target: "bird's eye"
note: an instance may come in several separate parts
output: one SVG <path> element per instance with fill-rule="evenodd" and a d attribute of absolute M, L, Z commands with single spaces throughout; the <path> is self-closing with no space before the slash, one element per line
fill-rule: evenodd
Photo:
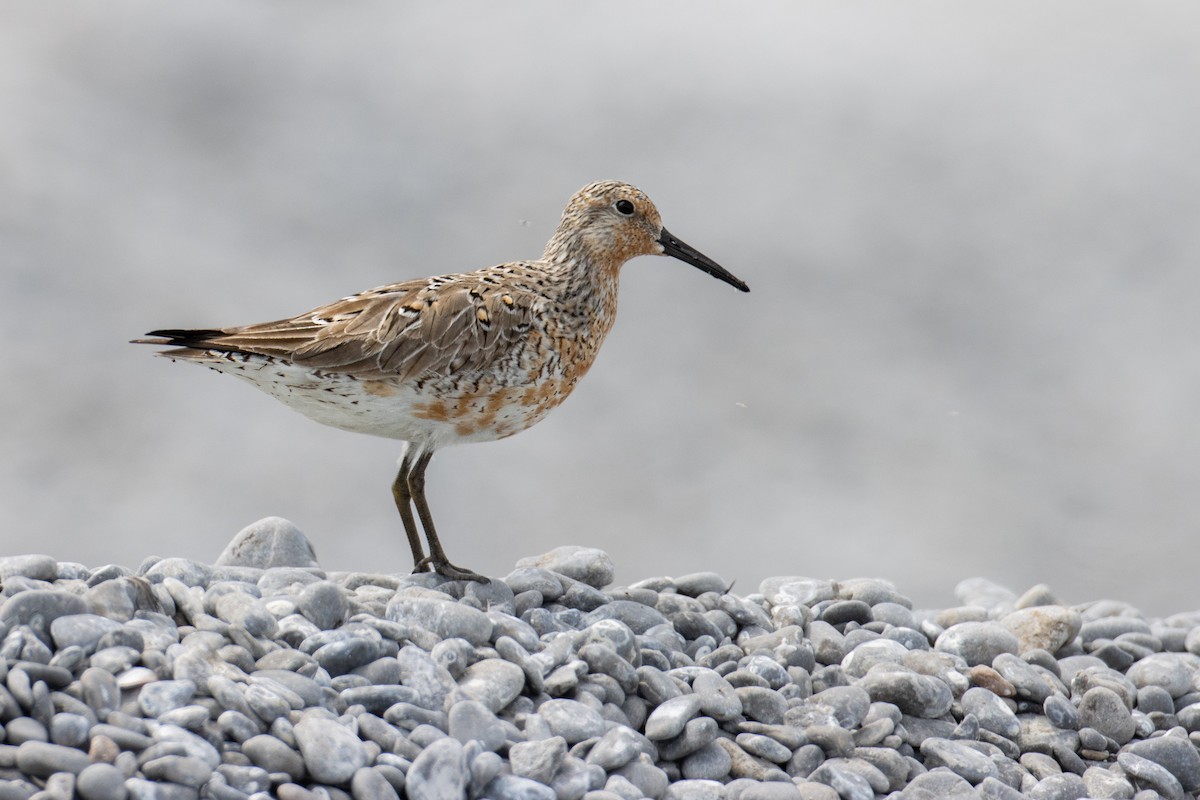
<path fill-rule="evenodd" d="M 635 211 L 635 207 L 633 203 L 625 198 L 617 201 L 614 205 L 615 210 L 623 216 L 632 216 Z"/>

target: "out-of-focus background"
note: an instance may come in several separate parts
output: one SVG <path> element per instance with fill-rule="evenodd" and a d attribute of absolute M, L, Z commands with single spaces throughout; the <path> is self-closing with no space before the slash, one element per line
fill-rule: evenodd
<path fill-rule="evenodd" d="M 211 560 L 240 528 L 268 514 L 288 517 L 309 535 L 327 569 L 408 570 L 409 555 L 389 492 L 400 444 L 320 427 L 232 378 L 159 359 L 125 341 L 153 328 L 239 324 L 286 316 L 373 285 L 539 255 L 568 197 L 584 183 L 611 176 L 639 184 L 657 203 L 669 228 L 751 284 L 748 296 L 670 259 L 637 259 L 624 269 L 620 321 L 576 395 L 538 427 L 504 442 L 441 451 L 429 471 L 430 499 L 452 559 L 481 571 L 505 575 L 517 558 L 569 543 L 603 547 L 617 559 L 619 580 L 714 569 L 748 592 L 767 574 L 888 577 L 920 605 L 951 604 L 956 581 L 981 574 L 1019 591 L 1045 581 L 1068 603 L 1111 596 L 1160 614 L 1200 606 L 1200 8 L 1191 2 L 773 3 L 436 4 L 111 0 L 104 3 L 19 0 L 0 7 L 0 448 L 0 553 L 46 552 L 62 560 L 136 565 L 149 554 Z"/>

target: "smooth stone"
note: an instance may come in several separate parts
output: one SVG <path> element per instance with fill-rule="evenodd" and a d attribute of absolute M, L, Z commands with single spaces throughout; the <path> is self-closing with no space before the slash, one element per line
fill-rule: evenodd
<path fill-rule="evenodd" d="M 1170 800 L 1182 800 L 1185 796 L 1182 786 L 1177 778 L 1167 769 L 1161 765 L 1148 759 L 1130 752 L 1122 752 L 1117 754 L 1117 762 L 1124 771 L 1135 778 L 1140 783 L 1148 784 L 1157 792 Z"/>
<path fill-rule="evenodd" d="M 749 754 L 779 764 L 787 763 L 792 755 L 792 751 L 776 740 L 766 735 L 751 733 L 738 733 L 735 739 L 736 743 Z"/>
<path fill-rule="evenodd" d="M 523 558 L 516 563 L 516 568 L 539 568 L 563 575 L 595 588 L 600 589 L 612 582 L 615 569 L 612 559 L 604 551 L 594 548 L 569 545 L 559 547 L 541 555 Z"/>
<path fill-rule="evenodd" d="M 953 701 L 953 695 L 949 687 L 938 678 L 901 669 L 876 669 L 867 674 L 857 685 L 868 693 L 872 702 L 886 702 L 895 705 L 904 713 L 912 716 L 932 719 L 940 717 L 949 711 Z"/>
<path fill-rule="evenodd" d="M 406 796 L 411 800 L 454 800 L 465 797 L 469 778 L 468 764 L 464 747 L 457 739 L 446 737 L 429 744 L 413 761 L 406 774 L 405 786 Z"/>
<path fill-rule="evenodd" d="M 488 783 L 483 796 L 497 800 L 556 800 L 557 795 L 554 789 L 547 785 L 515 774 L 504 774 L 497 776 Z"/>
<path fill-rule="evenodd" d="M 597 711 L 578 701 L 565 699 L 552 699 L 544 702 L 538 708 L 538 715 L 547 723 L 553 736 L 560 736 L 569 744 L 574 744 L 589 738 L 601 736 L 605 732 L 606 726 L 604 719 Z"/>
<path fill-rule="evenodd" d="M 960 742 L 937 738 L 928 738 L 920 744 L 920 752 L 925 758 L 925 764 L 928 769 L 944 766 L 973 784 L 978 784 L 988 777 L 997 777 L 997 768 L 990 758 Z"/>
<path fill-rule="evenodd" d="M 345 591 L 339 586 L 327 580 L 318 580 L 306 586 L 295 599 L 297 611 L 323 630 L 329 630 L 338 627 L 346 618 L 349 608 L 349 601 Z"/>
<path fill-rule="evenodd" d="M 399 800 L 397 789 L 388 779 L 380 768 L 370 767 L 363 767 L 354 774 L 350 784 L 352 800 Z"/>
<path fill-rule="evenodd" d="M 218 597 L 215 604 L 215 611 L 218 618 L 231 624 L 244 628 L 252 637 L 271 638 L 279 631 L 277 621 L 261 599 L 240 591 L 232 591 Z"/>
<path fill-rule="evenodd" d="M 548 785 L 562 763 L 567 751 L 567 743 L 561 735 L 548 738 L 515 743 L 509 747 L 509 761 L 513 774 L 531 779 Z"/>
<path fill-rule="evenodd" d="M 680 594 L 692 597 L 697 597 L 708 592 L 713 592 L 717 594 L 723 594 L 728 590 L 730 583 L 715 572 L 697 572 L 677 577 L 673 579 L 676 589 Z"/>
<path fill-rule="evenodd" d="M 1036 667 L 1026 662 L 1019 657 L 1008 653 L 1003 653 L 996 656 L 992 663 L 992 667 L 1006 680 L 1012 684 L 1018 696 L 1040 704 L 1056 691 L 1056 687 L 1050 679 Z"/>
<path fill-rule="evenodd" d="M 1144 740 L 1131 742 L 1121 751 L 1134 754 L 1152 761 L 1168 770 L 1179 782 L 1185 792 L 1194 793 L 1200 788 L 1200 757 L 1194 744 L 1185 737 L 1172 735 L 1167 735 Z"/>
<path fill-rule="evenodd" d="M 93 723 L 88 717 L 80 714 L 65 712 L 55 713 L 51 719 L 49 729 L 49 738 L 53 743 L 71 747 L 82 747 L 88 740 L 88 733 Z"/>
<path fill-rule="evenodd" d="M 614 600 L 591 611 L 583 617 L 582 622 L 586 626 L 608 619 L 619 621 L 630 629 L 636 634 L 640 635 L 659 625 L 669 624 L 667 618 L 654 607 L 630 600 Z"/>
<path fill-rule="evenodd" d="M 663 796 L 663 800 L 723 800 L 723 784 L 713 779 L 685 779 L 671 782 Z"/>
<path fill-rule="evenodd" d="M 75 594 L 51 589 L 33 589 L 20 592 L 7 598 L 0 606 L 0 624 L 6 624 L 10 630 L 21 625 L 31 625 L 46 634 L 50 635 L 50 627 L 55 620 L 61 617 L 89 613 L 90 611 L 85 600 Z"/>
<path fill-rule="evenodd" d="M 826 761 L 819 766 L 808 776 L 808 780 L 824 784 L 836 791 L 838 796 L 844 800 L 874 800 L 875 792 L 866 778 L 838 763 Z"/>
<path fill-rule="evenodd" d="M 200 758 L 181 755 L 166 755 L 146 761 L 141 767 L 142 774 L 153 780 L 169 782 L 194 788 L 198 788 L 205 784 L 213 775 L 213 767 Z"/>
<path fill-rule="evenodd" d="M 658 742 L 658 754 L 661 759 L 672 761 L 677 761 L 710 743 L 716 738 L 718 729 L 716 721 L 708 717 L 698 717 L 688 721 L 683 731 L 677 736 L 671 739 Z"/>
<path fill-rule="evenodd" d="M 312 654 L 317 663 L 332 676 L 345 675 L 376 660 L 382 652 L 380 642 L 356 637 L 329 643 L 320 647 Z"/>
<path fill-rule="evenodd" d="M 124 800 L 127 796 L 127 791 L 125 787 L 125 774 L 116 766 L 106 763 L 91 763 L 77 775 L 75 788 L 81 800 Z"/>
<path fill-rule="evenodd" d="M 305 568 L 319 567 L 312 545 L 302 532 L 288 520 L 272 516 L 253 523 L 235 535 L 213 564 L 217 566 L 239 566 L 265 569 L 290 567 Z"/>
<path fill-rule="evenodd" d="M 509 705 L 520 693 L 525 686 L 526 676 L 521 667 L 503 659 L 492 658 L 479 661 L 469 666 L 458 683 L 459 691 L 466 697 L 479 702 L 494 714 Z"/>
<path fill-rule="evenodd" d="M 1154 653 L 1144 657 L 1132 665 L 1126 672 L 1126 676 L 1136 687 L 1159 686 L 1168 692 L 1173 698 L 1182 696 L 1192 690 L 1193 680 L 1197 671 L 1197 658 L 1191 654 L 1171 653 Z"/>
<path fill-rule="evenodd" d="M 681 773 L 684 779 L 720 781 L 728 776 L 732 765 L 732 760 L 726 750 L 714 741 L 705 745 L 686 756 L 680 764 Z"/>
<path fill-rule="evenodd" d="M 1055 694 L 1047 698 L 1043 705 L 1043 712 L 1054 726 L 1061 729 L 1077 730 L 1081 727 L 1081 722 L 1078 709 L 1067 699 L 1061 695 Z"/>
<path fill-rule="evenodd" d="M 1040 649 L 1054 653 L 1073 640 L 1079 633 L 1082 623 L 1082 616 L 1076 610 L 1054 605 L 1040 605 L 1016 610 L 1000 618 L 1000 623 L 1016 636 L 1019 644 L 1018 653 L 1023 654 L 1031 650 Z"/>
<path fill-rule="evenodd" d="M 655 747 L 646 736 L 628 727 L 618 726 L 608 730 L 590 750 L 585 758 L 587 762 L 598 766 L 607 771 L 617 769 L 636 757 L 639 752 L 644 752 L 650 755 L 654 755 Z"/>
<path fill-rule="evenodd" d="M 733 720 L 742 714 L 742 704 L 733 686 L 719 674 L 709 671 L 698 674 L 692 681 L 693 693 L 701 699 L 700 712 L 720 722 Z"/>
<path fill-rule="evenodd" d="M 972 687 L 963 694 L 961 702 L 964 713 L 974 714 L 981 727 L 1013 740 L 1020 734 L 1020 724 L 1011 708 L 999 697 L 989 690 L 979 687 Z"/>
<path fill-rule="evenodd" d="M 58 576 L 59 566 L 57 560 L 47 555 L 41 554 L 25 554 L 0 557 L 0 584 L 8 582 L 15 577 L 20 576 L 31 580 L 49 582 L 54 581 Z"/>
<path fill-rule="evenodd" d="M 1109 798 L 1113 800 L 1130 800 L 1134 795 L 1134 788 L 1123 774 L 1119 774 L 1109 769 L 1097 766 L 1092 766 L 1087 769 L 1082 777 L 1089 797 L 1098 798 Z"/>
<path fill-rule="evenodd" d="M 1095 686 L 1084 693 L 1078 708 L 1080 725 L 1093 728 L 1122 745 L 1129 741 L 1134 735 L 1136 724 L 1129 709 L 1122 698 L 1115 691 L 1102 686 Z"/>
<path fill-rule="evenodd" d="M 78 774 L 89 764 L 87 754 L 77 749 L 40 741 L 25 741 L 16 748 L 15 763 L 20 772 L 39 777 L 47 777 L 58 772 L 67 772 Z"/>
<path fill-rule="evenodd" d="M 18 717 L 9 721 L 4 727 L 5 736 L 10 744 L 19 745 L 25 742 L 47 742 L 50 737 L 47 728 L 39 721 L 31 717 Z"/>
<path fill-rule="evenodd" d="M 767 724 L 782 724 L 787 707 L 787 700 L 778 693 L 765 688 L 751 686 L 736 688 L 735 693 L 742 706 L 742 713 L 748 718 Z"/>
<path fill-rule="evenodd" d="M 463 638 L 474 646 L 482 646 L 489 642 L 493 628 L 493 623 L 484 612 L 456 602 L 438 593 L 431 593 L 435 596 L 404 594 L 399 594 L 387 605 L 386 616 L 389 621 L 415 624 L 433 633 L 442 639 Z"/>
<path fill-rule="evenodd" d="M 1115 639 L 1119 636 L 1128 633 L 1152 633 L 1149 624 L 1140 618 L 1124 616 L 1109 616 L 1096 619 L 1084 620 L 1079 633 L 1082 642 L 1085 646 L 1098 639 Z"/>
<path fill-rule="evenodd" d="M 649 740 L 664 740 L 680 735 L 688 721 L 696 716 L 702 706 L 702 698 L 694 693 L 672 698 L 659 705 L 649 716 L 645 724 L 645 735 Z"/>
<path fill-rule="evenodd" d="M 57 617 L 50 623 L 50 632 L 56 646 L 60 651 L 71 646 L 78 646 L 89 652 L 93 650 L 101 638 L 107 633 L 121 629 L 121 623 L 96 614 L 85 613 Z"/>
<path fill-rule="evenodd" d="M 492 709 L 480 702 L 467 700 L 454 703 L 449 712 L 449 735 L 457 739 L 465 745 L 471 741 L 478 741 L 484 750 L 493 751 L 498 750 L 506 741 L 506 728 L 496 716 Z"/>
<path fill-rule="evenodd" d="M 270 773 L 285 773 L 293 780 L 301 780 L 306 776 L 305 761 L 299 753 L 275 736 L 260 734 L 251 737 L 242 742 L 241 750 L 251 761 L 256 766 L 260 767 Z"/>
<path fill-rule="evenodd" d="M 315 780 L 323 783 L 338 784 L 349 781 L 355 772 L 366 764 L 367 756 L 362 743 L 352 731 L 334 720 L 310 714 L 303 717 L 294 727 L 295 738 L 309 775 Z"/>
<path fill-rule="evenodd" d="M 195 685 L 189 681 L 163 680 L 143 685 L 138 694 L 138 704 L 141 710 L 147 717 L 156 718 L 169 711 L 180 708 L 190 703 L 195 693 Z"/>
<path fill-rule="evenodd" d="M 996 657 L 1002 653 L 1015 654 L 1019 652 L 1020 644 L 1016 636 L 998 622 L 985 621 L 981 622 L 963 622 L 948 628 L 935 641 L 935 650 L 961 656 L 970 666 L 981 665 L 992 665 Z"/>

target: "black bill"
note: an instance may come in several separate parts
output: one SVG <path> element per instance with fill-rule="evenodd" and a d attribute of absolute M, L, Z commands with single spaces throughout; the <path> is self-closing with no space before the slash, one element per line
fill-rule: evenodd
<path fill-rule="evenodd" d="M 675 237 L 664 228 L 658 240 L 663 248 L 663 254 L 676 258 L 697 268 L 727 283 L 744 292 L 749 292 L 748 285 L 715 262 L 694 248 Z"/>

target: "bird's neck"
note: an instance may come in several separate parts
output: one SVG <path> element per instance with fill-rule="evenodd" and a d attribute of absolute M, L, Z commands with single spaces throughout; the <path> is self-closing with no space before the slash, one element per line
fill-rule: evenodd
<path fill-rule="evenodd" d="M 554 276 L 559 302 L 569 308 L 577 306 L 583 309 L 593 309 L 598 305 L 615 310 L 619 273 L 624 260 L 590 250 L 576 238 L 560 237 L 556 235 L 547 246 L 543 259 L 548 266 L 548 272 Z"/>

